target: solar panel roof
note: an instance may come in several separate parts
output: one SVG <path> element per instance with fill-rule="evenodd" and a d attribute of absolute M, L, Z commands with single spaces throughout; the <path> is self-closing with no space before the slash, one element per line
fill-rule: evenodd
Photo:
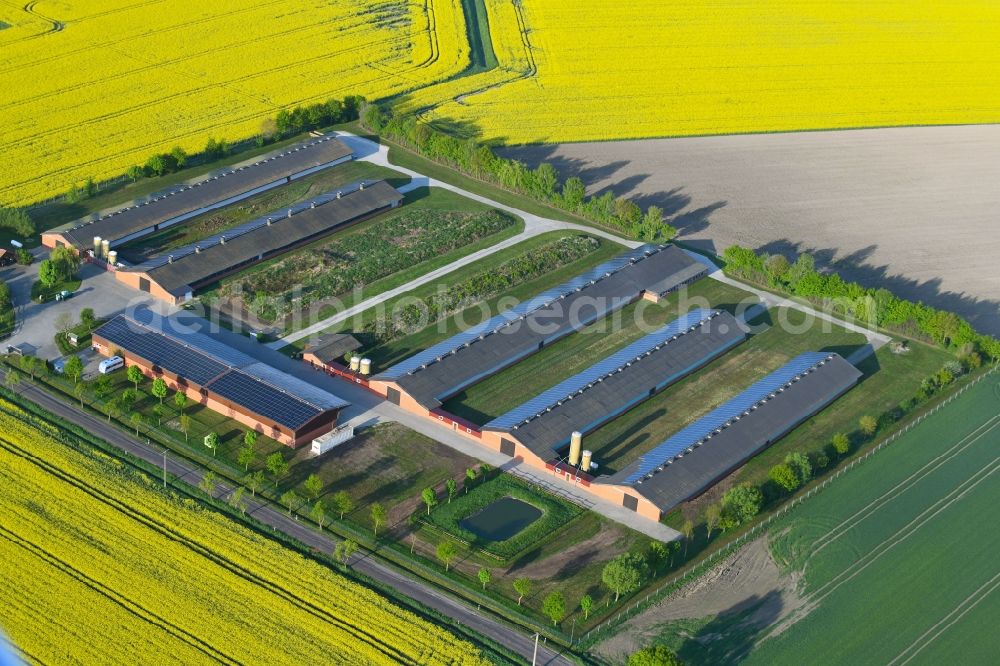
<path fill-rule="evenodd" d="M 142 358 L 157 367 L 201 385 L 205 385 L 217 376 L 227 371 L 229 366 L 190 346 L 163 335 L 156 335 L 149 329 L 135 321 L 120 315 L 103 325 L 94 333 L 109 342 Z"/>
<path fill-rule="evenodd" d="M 163 318 L 149 311 L 140 310 L 135 313 L 135 318 L 119 315 L 95 331 L 96 335 L 164 370 L 201 386 L 261 416 L 295 430 L 323 411 L 345 407 L 350 403 L 315 386 L 257 360 L 207 335 L 198 332 L 172 318 Z"/>
<path fill-rule="evenodd" d="M 743 341 L 746 335 L 732 315 L 722 311 L 696 310 L 682 316 L 653 333 L 643 337 L 584 371 L 562 382 L 484 426 L 484 430 L 497 430 L 509 432 L 531 450 L 546 459 L 555 451 L 567 444 L 573 430 L 587 432 L 627 410 L 653 393 L 677 381 Z"/>
<path fill-rule="evenodd" d="M 259 187 L 338 160 L 351 154 L 350 148 L 333 136 L 308 141 L 247 165 L 240 166 L 206 178 L 196 183 L 183 185 L 176 189 L 143 202 L 114 212 L 95 220 L 66 229 L 65 236 L 79 247 L 89 247 L 95 235 L 113 242 L 124 237 Z"/>
<path fill-rule="evenodd" d="M 377 379 L 396 381 L 416 399 L 430 407 L 441 399 L 558 339 L 627 304 L 652 285 L 664 288 L 664 274 L 680 274 L 687 280 L 706 271 L 699 265 L 695 274 L 686 272 L 687 267 L 698 264 L 675 246 L 645 245 L 624 253 L 558 286 L 523 302 L 513 308 L 410 357 L 379 374 Z"/>
<path fill-rule="evenodd" d="M 667 494 L 672 480 L 683 473 L 686 466 L 694 470 L 710 470 L 715 476 L 700 474 L 703 482 L 707 483 L 813 414 L 856 383 L 861 376 L 861 372 L 835 353 L 809 352 L 800 355 L 720 406 L 679 431 L 618 473 L 601 480 L 607 483 L 632 485 L 644 492 Z M 697 466 L 690 467 L 697 458 Z"/>

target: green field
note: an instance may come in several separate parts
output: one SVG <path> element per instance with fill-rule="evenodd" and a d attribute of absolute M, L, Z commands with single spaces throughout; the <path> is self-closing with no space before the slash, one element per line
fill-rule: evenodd
<path fill-rule="evenodd" d="M 735 313 L 738 303 L 754 297 L 747 292 L 716 280 L 706 278 L 698 281 L 685 290 L 682 298 L 675 294 L 660 304 L 640 300 L 564 338 L 511 367 L 473 386 L 448 400 L 444 406 L 447 411 L 477 423 L 482 424 L 506 412 L 561 381 L 582 371 L 646 334 L 679 316 L 679 305 L 685 300 L 700 307 L 706 304 Z"/>
<path fill-rule="evenodd" d="M 1000 384 L 993 374 L 795 509 L 771 529 L 771 548 L 778 565 L 801 574 L 800 588 L 812 612 L 794 613 L 780 624 L 780 635 L 758 643 L 744 664 L 800 664 L 805 654 L 812 664 L 889 664 L 990 663 L 995 660 L 996 640 L 992 630 L 1000 613 L 1000 562 L 997 557 L 1000 536 L 991 517 L 1000 498 L 1000 455 Z"/>

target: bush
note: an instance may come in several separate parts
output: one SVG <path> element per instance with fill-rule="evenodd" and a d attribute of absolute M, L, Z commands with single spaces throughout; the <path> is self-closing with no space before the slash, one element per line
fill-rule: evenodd
<path fill-rule="evenodd" d="M 798 488 L 800 484 L 800 479 L 794 470 L 787 463 L 782 463 L 772 467 L 769 471 L 769 477 L 778 487 L 787 492 L 791 492 Z"/>
<path fill-rule="evenodd" d="M 14 234 L 23 238 L 35 235 L 37 232 L 36 226 L 26 209 L 20 208 L 12 208 L 0 207 L 0 228 L 8 230 Z"/>

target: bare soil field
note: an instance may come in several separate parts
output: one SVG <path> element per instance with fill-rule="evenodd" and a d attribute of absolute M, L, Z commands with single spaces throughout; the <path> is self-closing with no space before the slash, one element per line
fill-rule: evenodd
<path fill-rule="evenodd" d="M 681 233 L 680 240 L 718 252 L 733 243 L 784 253 L 812 251 L 820 265 L 836 267 L 844 276 L 873 286 L 885 286 L 902 296 L 958 312 L 983 331 L 1000 335 L 1000 270 L 996 269 L 1000 238 L 1000 125 L 894 128 L 846 131 L 748 135 L 526 146 L 499 151 L 532 165 L 549 160 L 564 176 L 579 175 L 593 192 L 610 191 L 635 198 L 642 206 L 659 205 Z"/>
<path fill-rule="evenodd" d="M 801 599 L 796 591 L 797 576 L 782 576 L 768 551 L 766 537 L 762 537 L 746 544 L 706 573 L 660 603 L 649 608 L 630 620 L 613 636 L 595 647 L 595 651 L 606 659 L 616 660 L 642 648 L 659 635 L 663 625 L 678 620 L 701 618 L 723 614 L 728 615 L 746 612 L 743 622 L 762 627 L 786 616 L 801 605 Z M 709 636 L 701 635 L 698 640 L 707 640 Z"/>

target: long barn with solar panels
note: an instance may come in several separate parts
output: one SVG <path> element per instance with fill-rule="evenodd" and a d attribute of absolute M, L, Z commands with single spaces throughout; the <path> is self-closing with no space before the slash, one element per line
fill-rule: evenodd
<path fill-rule="evenodd" d="M 486 424 L 483 428 L 483 440 L 507 455 L 531 459 L 539 466 L 560 461 L 574 431 L 587 434 L 722 355 L 743 341 L 746 335 L 734 317 L 727 312 L 698 309 L 689 312 L 595 364 Z"/>
<path fill-rule="evenodd" d="M 799 356 L 722 405 L 693 422 L 615 474 L 599 477 L 590 486 L 591 491 L 654 520 L 680 503 L 698 495 L 735 468 L 823 409 L 856 384 L 863 374 L 836 353 L 810 352 Z"/>
<path fill-rule="evenodd" d="M 149 312 L 140 312 L 133 318 L 120 314 L 93 332 L 93 347 L 107 356 L 121 354 L 129 365 L 137 365 L 147 376 L 163 378 L 172 390 L 183 391 L 191 400 L 204 405 L 288 446 L 299 446 L 331 430 L 337 421 L 340 410 L 349 404 L 338 397 L 255 359 L 206 335 L 191 331 L 171 319 L 163 319 Z"/>
<path fill-rule="evenodd" d="M 95 220 L 74 223 L 42 234 L 42 244 L 51 248 L 62 246 L 72 247 L 81 252 L 96 246 L 98 250 L 103 242 L 112 248 L 218 208 L 225 206 L 316 172 L 352 160 L 352 149 L 333 136 L 315 139 L 286 149 L 281 152 L 180 187 L 140 203 L 104 215 Z"/>
<path fill-rule="evenodd" d="M 390 401 L 416 413 L 425 414 L 436 409 L 449 397 L 640 298 L 657 301 L 682 285 L 692 282 L 706 273 L 706 268 L 677 247 L 670 245 L 645 245 L 621 255 L 557 287 L 528 300 L 509 310 L 410 357 L 373 377 L 371 387 L 385 395 Z"/>
<path fill-rule="evenodd" d="M 175 305 L 191 299 L 197 289 L 254 263 L 277 256 L 400 205 L 404 196 L 383 180 L 372 183 L 361 181 L 292 208 L 284 215 L 264 216 L 218 235 L 128 269 L 115 271 L 116 279 Z"/>

